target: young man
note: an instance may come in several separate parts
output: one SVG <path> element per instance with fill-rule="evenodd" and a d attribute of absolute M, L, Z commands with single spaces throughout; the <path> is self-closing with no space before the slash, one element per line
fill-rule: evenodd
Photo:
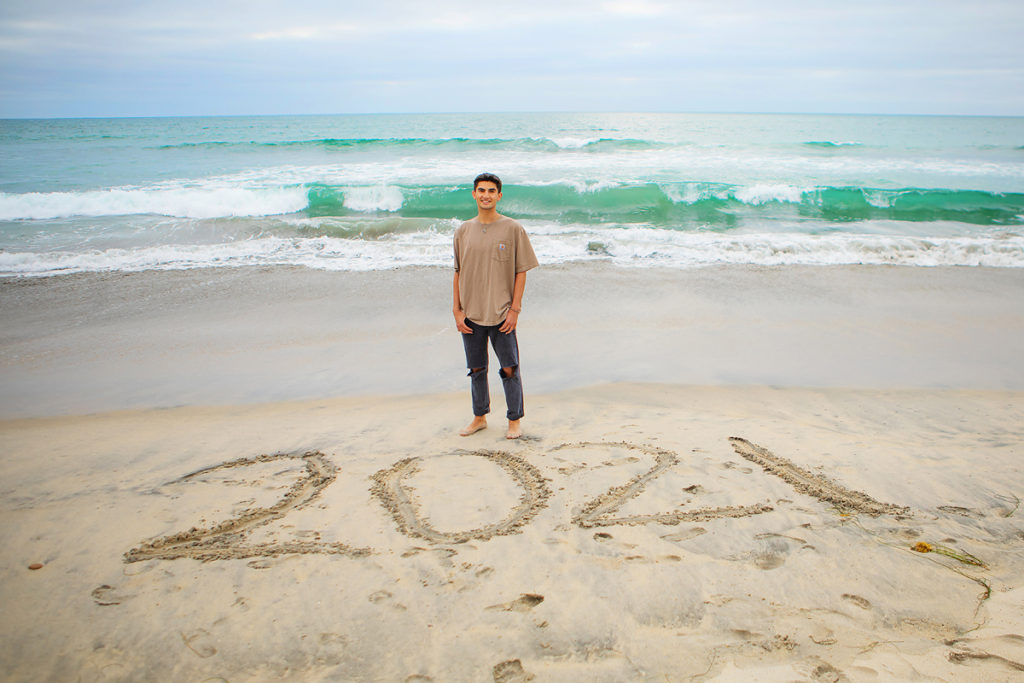
<path fill-rule="evenodd" d="M 505 438 L 516 439 L 522 435 L 520 421 L 524 414 L 523 394 L 520 374 L 516 328 L 525 288 L 526 272 L 539 265 L 527 235 L 520 223 L 497 212 L 497 205 L 502 197 L 502 181 L 491 173 L 482 173 L 474 179 L 473 197 L 477 205 L 477 217 L 465 222 L 454 232 L 454 251 L 453 312 L 457 328 L 462 335 L 470 377 L 474 420 L 459 433 L 464 437 L 486 428 L 486 415 L 490 411 L 487 373 L 489 340 L 501 367 L 500 373 L 506 399 L 508 426 Z"/>

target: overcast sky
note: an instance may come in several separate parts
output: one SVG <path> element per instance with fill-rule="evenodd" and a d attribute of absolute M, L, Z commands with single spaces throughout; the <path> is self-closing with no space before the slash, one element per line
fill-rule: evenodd
<path fill-rule="evenodd" d="M 449 0 L 219 1 L 1 0 L 0 5 L 0 117 L 345 113 L 354 112 L 585 111 L 779 112 L 1024 115 L 1024 3 L 1020 0 L 816 0 L 688 0 L 535 0 L 498 2 Z"/>

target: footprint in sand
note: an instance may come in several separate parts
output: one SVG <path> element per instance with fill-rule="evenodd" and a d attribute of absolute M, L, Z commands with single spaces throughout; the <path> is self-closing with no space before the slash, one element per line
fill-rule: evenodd
<path fill-rule="evenodd" d="M 862 609 L 867 610 L 871 609 L 872 605 L 868 600 L 860 596 L 853 594 L 843 594 L 841 597 Z"/>
<path fill-rule="evenodd" d="M 672 542 L 680 542 L 694 538 L 707 533 L 706 529 L 702 527 L 695 527 L 678 532 L 665 535 L 660 538 Z"/>
<path fill-rule="evenodd" d="M 786 558 L 790 551 L 790 545 L 786 540 L 781 538 L 772 537 L 770 538 L 762 539 L 762 546 L 753 555 L 753 561 L 754 565 L 763 570 L 770 570 L 778 568 L 785 564 Z"/>
<path fill-rule="evenodd" d="M 831 646 L 837 644 L 838 640 L 832 630 L 820 624 L 813 627 L 812 631 L 808 636 L 809 640 L 818 645 L 825 646 Z"/>
<path fill-rule="evenodd" d="M 990 660 L 1001 664 L 1007 669 L 1020 672 L 1024 671 L 1024 663 L 1018 662 L 999 655 L 981 651 L 968 650 L 964 651 L 949 652 L 948 659 L 952 662 L 959 664 L 964 664 L 971 661 L 979 661 Z"/>
<path fill-rule="evenodd" d="M 133 596 L 121 593 L 116 588 L 109 585 L 104 584 L 92 590 L 91 595 L 96 604 L 102 606 L 108 606 L 119 605 L 124 600 Z"/>
<path fill-rule="evenodd" d="M 812 680 L 822 683 L 835 683 L 846 678 L 841 672 L 826 662 L 821 662 L 811 673 Z"/>
<path fill-rule="evenodd" d="M 496 683 L 524 683 L 534 680 L 534 675 L 524 670 L 521 661 L 518 659 L 501 662 L 493 667 L 493 678 Z"/>
<path fill-rule="evenodd" d="M 980 518 L 986 516 L 978 510 L 964 507 L 949 505 L 943 505 L 937 507 L 938 510 L 964 517 L 973 518 Z"/>
<path fill-rule="evenodd" d="M 510 602 L 491 606 L 485 609 L 489 611 L 503 611 L 526 612 L 532 609 L 544 601 L 544 596 L 530 593 L 531 594 L 523 594 L 518 598 Z"/>
<path fill-rule="evenodd" d="M 907 527 L 900 527 L 887 530 L 888 533 L 901 539 L 908 540 L 914 540 L 921 536 L 923 532 L 919 529 Z"/>
<path fill-rule="evenodd" d="M 406 611 L 407 607 L 405 605 L 393 601 L 393 594 L 385 590 L 378 590 L 368 596 L 369 603 L 378 604 L 382 604 L 399 611 Z"/>
<path fill-rule="evenodd" d="M 213 639 L 210 633 L 204 629 L 198 629 L 188 634 L 181 633 L 182 640 L 188 649 L 201 658 L 208 658 L 217 653 L 217 649 L 213 644 Z"/>
<path fill-rule="evenodd" d="M 771 533 L 762 533 L 754 537 L 759 543 L 757 549 L 729 558 L 735 561 L 749 562 L 758 568 L 764 570 L 773 570 L 784 565 L 789 554 L 796 549 L 814 551 L 814 547 L 809 545 L 802 538 Z"/>
<path fill-rule="evenodd" d="M 246 563 L 246 566 L 253 569 L 268 569 L 274 567 L 276 563 L 274 559 L 268 558 L 260 558 L 262 559 L 252 560 Z"/>
<path fill-rule="evenodd" d="M 735 470 L 745 474 L 749 474 L 753 472 L 752 468 L 740 466 L 738 463 L 731 461 L 727 461 L 718 465 L 719 468 L 729 470 Z"/>

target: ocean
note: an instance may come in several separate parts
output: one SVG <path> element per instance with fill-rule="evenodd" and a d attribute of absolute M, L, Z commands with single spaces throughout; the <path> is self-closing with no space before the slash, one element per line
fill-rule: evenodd
<path fill-rule="evenodd" d="M 889 264 L 913 267 L 946 265 L 1024 268 L 1024 118 L 798 115 L 536 113 L 13 120 L 0 120 L 0 276 L 45 276 L 72 273 L 289 265 L 325 270 L 363 271 L 452 264 L 451 237 L 459 222 L 475 215 L 470 180 L 482 170 L 498 174 L 506 184 L 499 211 L 524 222 L 542 265 L 603 261 L 630 268 L 689 268 L 720 264 L 789 265 Z"/>

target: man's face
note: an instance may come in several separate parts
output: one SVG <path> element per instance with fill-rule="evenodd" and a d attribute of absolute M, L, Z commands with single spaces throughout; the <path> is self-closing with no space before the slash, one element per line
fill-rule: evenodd
<path fill-rule="evenodd" d="M 489 210 L 494 208 L 503 195 L 498 190 L 496 184 L 490 181 L 480 181 L 473 191 L 473 196 L 479 209 L 484 210 Z"/>

